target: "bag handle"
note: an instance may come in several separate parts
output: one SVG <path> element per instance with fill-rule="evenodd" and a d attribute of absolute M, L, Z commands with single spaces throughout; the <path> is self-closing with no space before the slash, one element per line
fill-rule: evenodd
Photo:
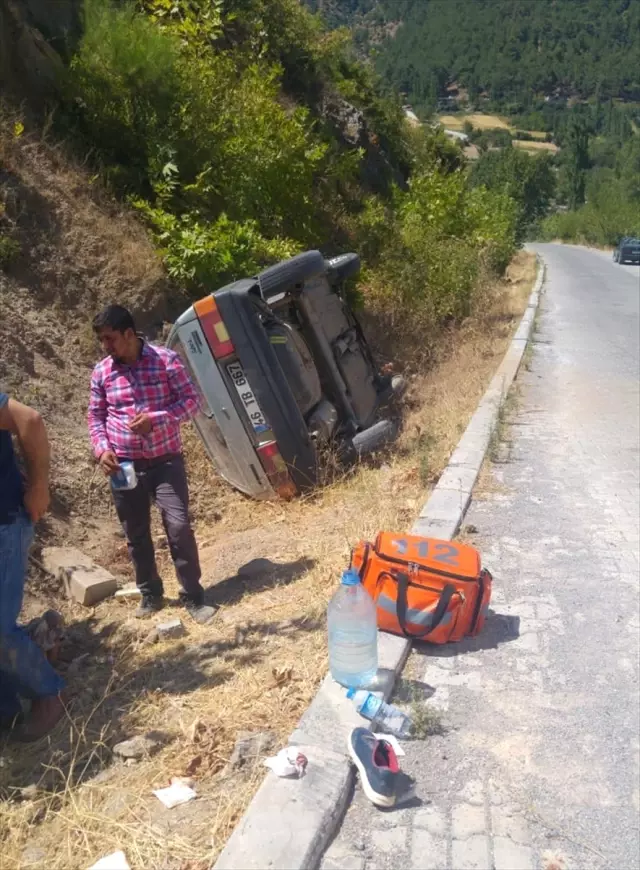
<path fill-rule="evenodd" d="M 452 597 L 457 591 L 453 584 L 445 584 L 439 597 L 438 603 L 435 609 L 431 625 L 427 626 L 424 630 L 413 633 L 408 629 L 407 620 L 409 575 L 399 572 L 392 576 L 397 582 L 398 589 L 396 606 L 398 621 L 405 636 L 409 638 L 424 639 L 440 625 L 447 611 Z"/>

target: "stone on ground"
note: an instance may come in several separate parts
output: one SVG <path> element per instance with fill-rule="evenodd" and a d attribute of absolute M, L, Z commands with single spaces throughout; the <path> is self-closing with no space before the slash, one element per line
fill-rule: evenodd
<path fill-rule="evenodd" d="M 47 571 L 62 581 L 67 595 L 85 606 L 91 606 L 108 597 L 114 595 L 118 587 L 116 578 L 108 571 L 96 563 L 88 556 L 75 548 L 65 547 L 45 547 L 42 552 L 43 565 Z"/>

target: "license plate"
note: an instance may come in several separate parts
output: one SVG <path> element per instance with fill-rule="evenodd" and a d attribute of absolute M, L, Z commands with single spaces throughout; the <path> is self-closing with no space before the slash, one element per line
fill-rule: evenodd
<path fill-rule="evenodd" d="M 262 432 L 269 428 L 241 364 L 237 362 L 227 364 L 227 371 L 235 386 L 237 392 L 253 427 L 256 432 Z"/>

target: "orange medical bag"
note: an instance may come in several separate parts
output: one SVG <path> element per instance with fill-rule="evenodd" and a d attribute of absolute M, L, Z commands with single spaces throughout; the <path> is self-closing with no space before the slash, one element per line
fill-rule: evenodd
<path fill-rule="evenodd" d="M 353 551 L 351 564 L 358 572 L 365 587 L 376 603 L 378 627 L 385 631 L 436 644 L 458 641 L 467 635 L 474 636 L 480 632 L 484 624 L 490 601 L 492 578 L 490 572 L 481 567 L 480 553 L 474 548 L 465 544 L 399 533 L 380 532 L 374 543 L 360 542 Z"/>

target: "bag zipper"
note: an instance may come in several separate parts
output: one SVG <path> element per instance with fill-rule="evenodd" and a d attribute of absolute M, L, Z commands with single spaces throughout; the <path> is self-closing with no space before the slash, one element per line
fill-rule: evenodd
<path fill-rule="evenodd" d="M 374 551 L 379 558 L 397 564 L 407 566 L 410 564 L 415 565 L 416 570 L 428 572 L 441 576 L 459 580 L 463 582 L 478 582 L 478 577 L 468 577 L 434 568 L 428 568 L 418 563 L 410 563 L 399 558 L 380 553 L 374 543 L 373 547 Z"/>
<path fill-rule="evenodd" d="M 437 594 L 442 594 L 442 589 L 427 586 L 421 583 L 412 582 L 411 577 L 411 572 L 410 568 L 413 563 L 404 563 L 409 569 L 408 575 L 409 579 L 407 584 L 416 588 L 427 590 Z M 387 576 L 397 583 L 399 579 L 395 575 L 388 571 L 383 571 L 378 574 L 376 582 L 376 589 L 379 585 L 382 577 Z M 466 599 L 463 592 L 455 590 L 454 594 L 459 596 L 464 604 Z"/>

